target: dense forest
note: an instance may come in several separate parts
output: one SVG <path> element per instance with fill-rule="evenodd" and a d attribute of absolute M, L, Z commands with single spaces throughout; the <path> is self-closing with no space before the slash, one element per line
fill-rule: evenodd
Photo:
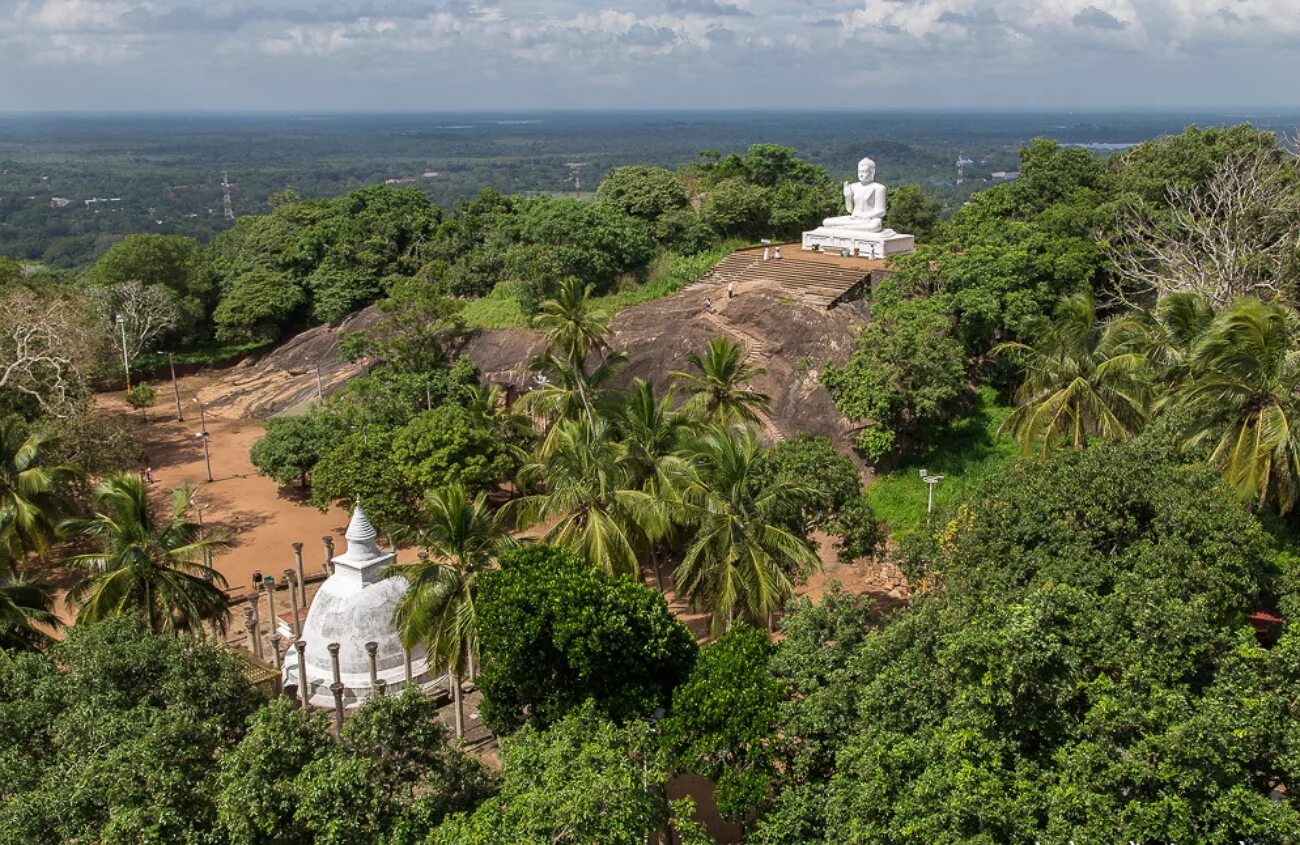
<path fill-rule="evenodd" d="M 871 314 L 847 362 L 820 375 L 842 413 L 860 426 L 852 457 L 809 435 L 764 444 L 757 429 L 770 398 L 747 387 L 756 367 L 725 337 L 693 352 L 667 392 L 610 386 L 626 359 L 608 328 L 619 292 L 671 290 L 666 271 L 739 241 L 789 236 L 837 205 L 828 171 L 773 143 L 668 169 L 637 164 L 612 170 L 592 201 L 486 193 L 443 211 L 416 190 L 370 186 L 327 201 L 285 193 L 211 242 L 153 235 L 129 236 L 71 281 L 4 265 L 0 389 L 12 414 L 0 431 L 0 601 L 0 840 L 28 842 L 431 843 L 641 843 L 670 825 L 681 842 L 708 843 L 687 802 L 668 802 L 664 782 L 683 773 L 711 780 L 719 809 L 749 843 L 1291 842 L 1300 836 L 1300 730 L 1293 696 L 1300 678 L 1295 506 L 1300 496 L 1300 167 L 1274 134 L 1243 126 L 1184 130 L 1110 157 L 1040 139 L 1020 150 L 1018 180 L 984 189 L 949 217 L 922 187 L 896 189 L 889 225 L 926 236 L 871 293 Z M 410 584 L 393 620 L 405 643 L 424 646 L 457 682 L 474 678 L 484 722 L 502 743 L 499 771 L 464 752 L 460 692 L 453 729 L 440 726 L 429 698 L 376 697 L 331 738 L 326 721 L 252 689 L 227 651 L 200 635 L 228 624 L 220 574 L 208 562 L 230 539 L 192 524 L 184 489 L 163 513 L 113 450 L 131 439 L 91 411 L 87 398 L 105 349 L 140 356 L 164 343 L 265 343 L 374 301 L 379 319 L 341 344 L 373 367 L 303 415 L 272 420 L 252 454 L 259 471 L 325 505 L 361 500 L 381 531 L 428 552 L 394 570 Z M 482 302 L 510 302 L 546 343 L 531 365 L 539 386 L 516 401 L 481 383 L 457 342 Z M 820 566 L 813 534 L 826 533 L 846 562 L 889 557 L 913 584 L 909 602 L 891 612 L 835 587 L 818 603 L 795 598 L 795 586 Z M 898 520 L 882 490 L 919 465 L 955 476 L 925 522 Z M 79 614 L 62 643 L 49 640 L 54 573 Z M 667 607 L 665 582 L 709 618 L 701 645 Z M 877 474 L 863 490 L 859 461 Z"/>

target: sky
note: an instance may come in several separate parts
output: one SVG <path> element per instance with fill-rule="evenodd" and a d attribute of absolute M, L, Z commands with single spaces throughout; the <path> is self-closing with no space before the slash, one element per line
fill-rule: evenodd
<path fill-rule="evenodd" d="M 446 0 L 0 0 L 0 111 L 129 110 L 328 110 L 591 109 L 914 108 L 1046 109 L 1300 107 L 1300 0 L 631 0 L 617 4 L 588 0 Z"/>

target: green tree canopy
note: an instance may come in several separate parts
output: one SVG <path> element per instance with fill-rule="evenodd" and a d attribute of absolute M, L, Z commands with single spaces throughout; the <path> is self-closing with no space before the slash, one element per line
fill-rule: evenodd
<path fill-rule="evenodd" d="M 667 704 L 673 688 L 689 673 L 697 648 L 689 631 L 670 614 L 662 596 L 628 579 L 606 577 L 569 552 L 546 546 L 535 546 L 502 554 L 500 569 L 480 575 L 477 608 L 482 666 L 478 684 L 484 695 L 481 713 L 492 730 L 500 735 L 526 723 L 543 726 L 556 722 L 590 698 L 599 712 L 618 721 L 648 717 L 655 708 Z"/>
<path fill-rule="evenodd" d="M 243 661 L 220 645 L 192 638 L 154 637 L 142 619 L 129 617 L 98 624 L 77 626 L 46 655 L 27 655 L 0 662 L 0 799 L 0 841 L 52 845 L 75 841 L 111 843 L 197 843 L 206 841 L 216 822 L 211 781 L 220 751 L 230 750 L 243 735 L 245 721 L 265 699 L 244 678 Z"/>
<path fill-rule="evenodd" d="M 588 703 L 543 731 L 528 725 L 514 736 L 502 740 L 502 792 L 482 804 L 472 815 L 452 816 L 428 838 L 427 845 L 641 845 L 667 821 L 668 806 L 662 790 L 665 773 L 658 744 L 647 721 L 634 721 L 620 727 L 602 716 L 596 707 Z"/>
<path fill-rule="evenodd" d="M 341 430 L 338 420 L 325 411 L 314 409 L 298 416 L 275 417 L 267 421 L 265 433 L 252 447 L 250 458 L 259 473 L 285 485 L 298 482 L 306 488 L 310 472 L 326 453 L 340 443 L 346 432 Z"/>
<path fill-rule="evenodd" d="M 1294 800 L 1269 793 L 1294 778 L 1289 703 L 1300 667 L 1289 632 L 1271 651 L 1262 647 L 1244 618 L 1267 583 L 1270 553 L 1260 528 L 1207 467 L 1187 467 L 1161 443 L 1099 445 L 1040 464 L 1023 464 L 997 479 L 942 532 L 933 550 L 922 557 L 941 589 L 880 630 L 856 641 L 847 656 L 824 620 L 826 660 L 800 635 L 801 660 L 815 660 L 821 674 L 798 682 L 813 694 L 795 697 L 779 730 L 792 749 L 819 748 L 813 757 L 798 751 L 785 769 L 792 774 L 757 842 L 837 842 L 1232 841 L 1297 835 L 1300 819 Z"/>
<path fill-rule="evenodd" d="M 855 337 L 852 356 L 845 366 L 827 368 L 821 378 L 841 412 L 864 426 L 856 441 L 859 449 L 867 459 L 877 464 L 914 449 L 951 416 L 958 402 L 967 394 L 966 359 L 960 343 L 951 336 L 948 318 L 929 303 L 906 301 L 884 314 L 880 314 Z"/>

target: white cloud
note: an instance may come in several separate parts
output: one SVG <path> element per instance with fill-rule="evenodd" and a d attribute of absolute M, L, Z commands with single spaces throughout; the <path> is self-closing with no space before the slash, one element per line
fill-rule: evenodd
<path fill-rule="evenodd" d="M 1265 78 L 1297 64 L 1288 47 L 1300 46 L 1300 13 L 1295 0 L 806 0 L 629 0 L 605 7 L 587 0 L 86 0 L 0 0 L 0 74 L 31 61 L 77 65 L 137 64 L 168 76 L 170 90 L 238 64 L 254 75 L 264 64 L 268 89 L 297 80 L 386 77 L 424 98 L 444 93 L 429 89 L 428 71 L 436 69 L 450 99 L 491 105 L 471 89 L 489 79 L 502 81 L 488 90 L 549 91 L 626 85 L 671 105 L 673 86 L 709 79 L 718 92 L 732 91 L 770 103 L 769 92 L 829 91 L 821 105 L 842 104 L 845 90 L 887 84 L 897 97 L 896 105 L 942 100 L 954 79 L 975 82 L 996 77 L 1000 86 L 1049 95 L 1095 75 L 1100 79 L 1140 77 L 1183 62 L 1208 80 L 1199 94 L 1234 91 L 1232 75 Z M 854 91 L 853 100 L 877 100 L 881 92 Z"/>

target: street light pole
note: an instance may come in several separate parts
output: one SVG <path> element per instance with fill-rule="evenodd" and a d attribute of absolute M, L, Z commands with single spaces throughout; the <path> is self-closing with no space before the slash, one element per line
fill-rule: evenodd
<path fill-rule="evenodd" d="M 169 352 L 168 357 L 170 372 L 174 393 L 177 417 L 177 421 L 184 421 L 180 394 L 174 366 L 174 362 L 173 353 Z"/>
<path fill-rule="evenodd" d="M 117 314 L 115 320 L 120 330 L 125 379 L 125 384 L 126 392 L 129 393 L 131 389 L 129 362 L 125 325 L 125 320 L 122 314 Z"/>
<path fill-rule="evenodd" d="M 196 397 L 193 401 L 197 404 L 199 408 L 201 428 L 196 437 L 202 441 L 203 445 L 206 473 L 206 480 L 210 482 L 214 481 L 211 467 L 209 447 L 209 434 L 206 428 L 206 419 L 203 403 Z"/>
<path fill-rule="evenodd" d="M 927 502 L 927 523 L 933 508 L 933 499 L 935 486 L 944 480 L 944 476 L 929 475 L 926 469 L 920 469 L 920 476 L 922 481 L 926 483 L 928 489 Z"/>

